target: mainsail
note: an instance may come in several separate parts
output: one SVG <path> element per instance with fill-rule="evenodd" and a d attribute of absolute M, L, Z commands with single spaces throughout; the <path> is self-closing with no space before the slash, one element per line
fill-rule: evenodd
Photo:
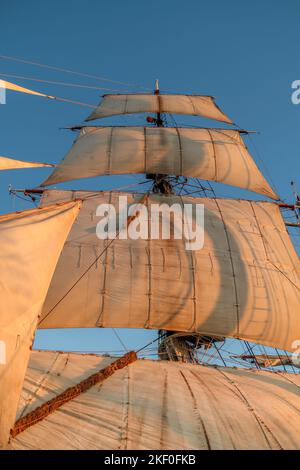
<path fill-rule="evenodd" d="M 256 165 L 242 139 L 240 131 L 229 129 L 141 127 L 107 127 L 82 127 L 79 135 L 67 155 L 42 185 L 46 186 L 76 179 L 104 175 L 136 173 L 153 173 L 183 176 L 198 178 L 220 182 L 257 192 L 274 199 L 280 198 L 272 189 Z"/>
<path fill-rule="evenodd" d="M 4 170 L 17 169 L 25 168 L 46 167 L 53 167 L 56 165 L 39 162 L 30 162 L 19 160 L 14 159 L 6 157 L 0 156 L 0 170 Z"/>
<path fill-rule="evenodd" d="M 288 234 L 278 205 L 274 203 L 227 199 L 193 198 L 179 196 L 149 195 L 145 204 L 150 209 L 151 204 L 203 204 L 205 209 L 205 232 L 203 249 L 187 252 L 184 239 L 156 240 L 151 239 L 125 240 L 116 239 L 108 246 L 108 240 L 99 240 L 96 236 L 96 225 L 99 219 L 96 215 L 96 209 L 99 204 L 110 203 L 117 207 L 120 194 L 127 196 L 129 204 L 142 202 L 142 195 L 137 193 L 55 191 L 46 190 L 41 201 L 44 206 L 59 201 L 70 201 L 74 198 L 83 199 L 83 207 L 64 247 L 46 299 L 39 328 L 89 327 L 144 328 L 191 332 L 198 332 L 205 335 L 241 338 L 290 351 L 294 350 L 293 342 L 300 337 L 299 311 L 300 307 L 299 274 L 299 260 Z M 91 264 L 91 269 L 77 282 Z M 95 261 L 102 252 L 102 257 Z"/>
<path fill-rule="evenodd" d="M 232 120 L 225 115 L 216 104 L 213 97 L 209 96 L 197 95 L 171 94 L 138 94 L 105 94 L 99 105 L 86 120 L 87 121 L 117 115 L 139 113 L 164 113 L 194 115 L 227 123 L 232 124 Z"/>
<path fill-rule="evenodd" d="M 0 363 L 0 448 L 5 447 L 8 441 L 10 430 L 13 426 L 31 347 L 37 323 L 57 261 L 66 238 L 80 207 L 80 202 L 73 201 L 68 203 L 52 205 L 42 208 L 4 215 L 0 217 L 0 238 L 1 242 L 0 265 L 0 299 L 0 339 L 3 352 Z"/>
<path fill-rule="evenodd" d="M 164 452 L 173 449 L 197 450 L 246 449 L 299 449 L 300 376 L 286 373 L 272 374 L 267 371 L 194 365 L 168 361 L 138 360 L 112 376 L 99 387 L 97 385 L 69 402 L 43 420 L 25 430 L 11 441 L 9 449 L 22 450 L 42 449 L 95 450 L 131 450 L 160 449 Z M 112 362 L 112 358 L 86 354 L 65 353 L 54 351 L 32 351 L 24 389 L 20 400 L 18 416 L 23 416 L 87 377 Z"/>

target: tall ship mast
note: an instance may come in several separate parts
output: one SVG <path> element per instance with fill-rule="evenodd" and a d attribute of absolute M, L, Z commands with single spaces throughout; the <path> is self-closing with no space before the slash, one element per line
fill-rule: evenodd
<path fill-rule="evenodd" d="M 218 106 L 212 96 L 161 93 L 157 80 L 153 93 L 107 94 L 86 120 L 88 124 L 71 128 L 78 135 L 68 153 L 38 188 L 22 190 L 27 197 L 38 201 L 38 209 L 0 217 L 0 233 L 5 251 L 3 267 L 3 296 L 8 292 L 9 303 L 0 310 L 6 348 L 6 360 L 0 380 L 1 447 L 13 449 L 63 448 L 144 449 L 212 449 L 251 448 L 271 449 L 300 448 L 300 424 L 299 363 L 296 358 L 300 340 L 300 305 L 299 258 L 287 228 L 299 228 L 299 198 L 291 204 L 283 202 L 255 162 L 242 139 L 248 132 L 238 127 Z M 159 332 L 152 345 L 156 352 L 153 360 L 139 358 L 140 351 L 131 351 L 119 357 L 48 351 L 30 351 L 36 329 L 55 329 L 60 328 L 118 328 L 149 329 Z M 97 176 L 144 174 L 135 191 L 113 190 L 51 189 L 58 184 Z M 145 126 L 89 125 L 94 119 L 147 113 Z M 212 182 L 244 189 L 261 196 L 262 200 L 217 197 Z M 197 116 L 222 123 L 222 127 L 177 126 L 173 115 Z M 168 234 L 159 225 L 153 230 L 154 208 L 158 213 L 158 221 L 169 227 Z M 3 159 L 3 168 L 21 167 L 23 163 Z M 28 253 L 22 254 L 23 221 L 28 231 L 25 239 Z M 106 218 L 105 236 L 98 233 L 100 217 Z M 22 262 L 26 263 L 34 279 L 24 277 Z M 199 226 L 197 216 L 202 211 L 205 225 Z M 296 219 L 284 220 L 286 210 Z M 226 357 L 238 367 L 228 367 Z M 222 354 L 230 342 L 232 351 Z M 32 240 L 38 239 L 38 246 L 32 246 Z"/>

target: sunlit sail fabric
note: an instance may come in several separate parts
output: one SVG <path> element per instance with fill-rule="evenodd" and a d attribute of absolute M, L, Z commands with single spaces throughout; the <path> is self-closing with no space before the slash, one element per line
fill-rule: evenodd
<path fill-rule="evenodd" d="M 54 99 L 54 97 L 50 95 L 45 94 L 26 88 L 22 87 L 18 85 L 4 80 L 0 80 L 0 88 L 3 88 L 27 94 L 37 95 L 38 96 L 50 98 Z"/>
<path fill-rule="evenodd" d="M 239 131 L 231 130 L 196 128 L 121 127 L 83 127 L 67 155 L 42 185 L 46 186 L 76 179 L 103 175 L 135 173 L 155 173 L 188 176 L 225 183 L 260 193 L 271 198 L 278 199 L 277 195 L 272 189 L 256 165 L 248 151 L 242 139 Z"/>
<path fill-rule="evenodd" d="M 224 114 L 216 104 L 213 97 L 209 96 L 196 95 L 166 94 L 153 95 L 149 94 L 106 94 L 103 98 L 99 105 L 86 120 L 87 121 L 117 115 L 139 113 L 167 113 L 193 115 L 228 123 L 232 123 L 231 119 Z"/>
<path fill-rule="evenodd" d="M 0 376 L 0 448 L 5 447 L 8 441 L 10 430 L 14 423 L 19 399 L 38 318 L 60 253 L 69 231 L 79 210 L 80 202 L 69 202 L 69 203 L 4 215 L 0 217 L 0 239 L 1 243 L 0 262 L 0 339 L 1 343 Z"/>
<path fill-rule="evenodd" d="M 205 229 L 204 248 L 187 252 L 184 239 L 158 240 L 115 240 L 109 244 L 107 240 L 99 240 L 95 235 L 96 225 L 100 219 L 96 214 L 96 209 L 100 203 L 110 203 L 118 207 L 119 196 L 127 193 L 107 192 L 99 193 L 47 190 L 42 201 L 44 205 L 58 201 L 68 201 L 74 198 L 84 198 L 83 207 L 65 245 L 50 287 L 43 310 L 40 328 L 105 327 L 143 328 L 198 332 L 209 335 L 236 337 L 293 351 L 293 341 L 300 338 L 299 312 L 300 308 L 299 260 L 287 232 L 277 204 L 266 202 L 226 199 L 193 198 L 174 196 L 150 195 L 145 203 L 150 211 L 152 203 L 205 204 Z M 128 193 L 128 204 L 140 202 L 143 195 Z M 73 288 L 74 284 L 91 265 L 92 267 Z M 102 253 L 99 261 L 94 260 Z"/>
<path fill-rule="evenodd" d="M 12 439 L 10 449 L 20 450 L 49 449 L 75 450 L 160 449 L 164 450 L 180 449 L 211 450 L 256 449 L 300 449 L 300 374 L 277 374 L 266 371 L 206 366 L 167 361 L 138 360 L 115 374 L 105 381 L 65 404 L 58 410 Z M 32 351 L 17 416 L 23 416 L 78 382 L 108 365 L 114 359 L 107 357 L 50 351 Z"/>
<path fill-rule="evenodd" d="M 29 162 L 20 160 L 16 160 L 11 158 L 0 156 L 0 170 L 4 170 L 17 169 L 25 168 L 46 167 L 52 167 L 55 165 L 45 163 L 37 162 Z"/>

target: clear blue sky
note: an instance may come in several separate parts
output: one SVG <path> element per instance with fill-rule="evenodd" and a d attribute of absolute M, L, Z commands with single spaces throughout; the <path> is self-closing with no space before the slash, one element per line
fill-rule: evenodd
<path fill-rule="evenodd" d="M 291 201 L 290 179 L 295 179 L 300 187 L 299 164 L 300 142 L 300 105 L 296 106 L 291 103 L 291 82 L 300 78 L 300 31 L 299 24 L 300 4 L 298 0 L 254 0 L 250 2 L 213 0 L 208 1 L 194 0 L 132 0 L 128 1 L 116 0 L 105 1 L 53 0 L 47 3 L 36 0 L 2 0 L 0 8 L 0 53 L 153 88 L 154 79 L 159 77 L 162 90 L 213 95 L 226 113 L 243 128 L 259 130 L 260 134 L 252 137 L 258 150 L 252 153 L 259 165 L 261 157 L 282 198 Z M 58 162 L 70 146 L 74 137 L 71 132 L 58 128 L 81 123 L 90 111 L 81 107 L 10 92 L 5 105 L 0 105 L 1 136 L 0 155 L 35 161 Z M 121 348 L 112 332 L 92 331 L 39 332 L 36 344 L 41 347 L 100 350 Z M 31 207 L 27 203 L 8 197 L 8 184 L 21 188 L 37 186 L 48 174 L 49 169 L 4 172 L 0 176 L 0 212 Z M 12 74 L 113 88 L 112 84 L 4 60 L 0 60 L 0 73 Z M 71 88 L 6 78 L 21 85 L 51 94 L 95 104 L 99 101 L 100 91 Z M 61 187 L 101 189 L 105 187 L 126 185 L 131 177 L 125 176 L 111 179 L 101 178 L 69 184 Z M 127 345 L 143 345 L 154 332 L 124 332 L 120 334 Z M 250 197 L 249 193 L 222 187 L 222 194 L 240 197 Z M 193 117 L 191 123 L 200 125 L 205 122 Z M 125 118 L 127 123 L 134 123 L 132 118 Z M 250 141 L 249 148 L 254 150 Z"/>

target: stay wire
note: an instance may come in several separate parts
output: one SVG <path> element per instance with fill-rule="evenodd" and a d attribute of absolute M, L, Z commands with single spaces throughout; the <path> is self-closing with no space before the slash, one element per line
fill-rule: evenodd
<path fill-rule="evenodd" d="M 125 344 L 122 340 L 120 336 L 116 330 L 117 329 L 112 328 L 112 330 L 115 335 L 119 341 L 123 348 L 125 352 L 128 352 L 128 349 Z"/>
<path fill-rule="evenodd" d="M 161 337 L 162 336 L 158 336 L 156 339 L 148 343 L 144 346 L 137 350 L 136 353 L 138 353 L 145 349 L 146 348 L 150 345 L 158 341 Z"/>
<path fill-rule="evenodd" d="M 115 240 L 120 231 L 121 230 L 119 230 L 115 238 L 110 241 L 107 245 L 95 259 L 83 273 L 74 283 L 67 291 L 46 314 L 39 323 L 39 326 L 54 310 L 68 295 L 73 289 L 90 270 L 98 261 L 101 257 Z"/>
<path fill-rule="evenodd" d="M 135 88 L 140 88 L 153 91 L 152 90 L 143 86 L 135 84 L 123 82 L 109 79 L 105 77 L 94 75 L 63 68 L 28 60 L 6 55 L 0 55 L 0 59 L 12 61 L 26 64 L 44 68 L 61 72 L 68 73 L 88 78 L 95 79 L 124 86 L 127 86 Z"/>
<path fill-rule="evenodd" d="M 97 108 L 97 106 L 89 104 L 84 102 L 78 101 L 73 100 L 59 97 L 55 96 L 46 96 L 47 98 L 52 99 L 58 101 L 65 102 L 78 105 L 81 106 L 90 108 L 95 109 Z"/>
<path fill-rule="evenodd" d="M 4 77 L 21 79 L 24 80 L 32 81 L 36 82 L 49 84 L 63 86 L 71 87 L 89 89 L 96 90 L 113 91 L 115 92 L 119 90 L 116 90 L 111 88 L 101 87 L 90 85 L 81 84 L 66 82 L 56 81 L 41 79 L 34 77 L 29 77 L 20 75 L 4 73 L 0 73 L 0 76 Z"/>
<path fill-rule="evenodd" d="M 250 141 L 255 153 L 260 161 L 270 181 L 273 188 L 278 195 L 279 195 L 279 192 L 277 187 L 273 180 L 270 172 L 266 164 L 259 151 L 257 146 L 252 138 L 251 134 L 247 133 L 249 134 L 246 134 Z M 236 124 L 237 127 L 241 130 L 242 130 L 242 128 Z"/>
<path fill-rule="evenodd" d="M 64 98 L 44 93 L 39 92 L 41 97 L 42 97 L 53 100 L 58 101 L 70 103 L 86 107 L 94 109 L 98 108 L 97 107 L 97 106 L 80 101 Z M 1 77 L 1 73 L 0 75 Z"/>

